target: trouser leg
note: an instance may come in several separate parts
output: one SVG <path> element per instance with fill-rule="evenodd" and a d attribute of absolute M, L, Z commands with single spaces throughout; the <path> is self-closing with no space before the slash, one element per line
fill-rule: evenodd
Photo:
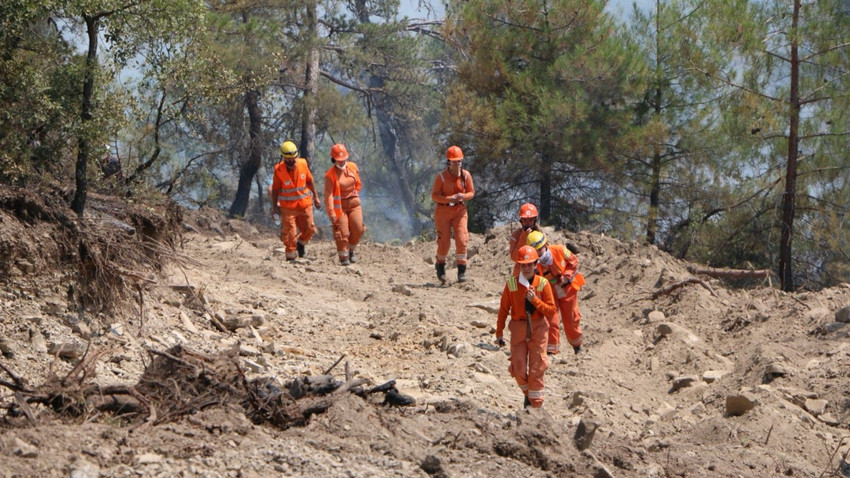
<path fill-rule="evenodd" d="M 567 293 L 566 298 L 561 300 L 559 306 L 561 313 L 564 326 L 564 331 L 568 341 L 571 346 L 576 347 L 583 345 L 583 334 L 580 326 L 581 316 L 578 306 L 578 294 L 572 287 L 568 287 L 566 291 Z"/>
<path fill-rule="evenodd" d="M 299 211 L 285 208 L 281 208 L 281 240 L 285 247 L 286 258 L 289 260 L 293 259 L 297 257 L 296 244 L 298 234 L 297 229 L 297 222 L 296 218 Z"/>
<path fill-rule="evenodd" d="M 435 212 L 435 225 L 437 232 L 436 243 L 437 241 L 436 263 L 445 263 L 451 244 L 451 209 L 438 206 Z"/>
<path fill-rule="evenodd" d="M 528 397 L 532 407 L 537 408 L 543 405 L 545 393 L 544 378 L 544 374 L 549 365 L 548 357 L 546 353 L 546 348 L 547 338 L 549 331 L 549 322 L 542 318 L 531 321 L 532 334 L 528 344 Z"/>
<path fill-rule="evenodd" d="M 547 352 L 555 354 L 559 353 L 560 335 L 561 309 L 562 303 L 559 299 L 557 303 L 559 310 L 557 311 L 551 316 L 547 318 L 549 325 L 549 330 L 547 336 Z"/>
<path fill-rule="evenodd" d="M 298 241 L 305 245 L 308 243 L 316 231 L 313 216 L 313 207 L 309 206 L 308 208 L 297 211 L 299 212 L 296 217 L 296 222 L 299 232 Z"/>
<path fill-rule="evenodd" d="M 455 239 L 456 261 L 458 265 L 467 265 L 467 248 L 469 239 L 468 226 L 468 214 L 466 208 L 458 208 L 458 211 L 452 219 L 451 227 L 454 231 Z"/>
<path fill-rule="evenodd" d="M 510 349 L 511 353 L 510 360 L 510 364 L 508 370 L 510 374 L 515 380 L 518 386 L 524 395 L 528 396 L 528 342 L 526 339 L 526 328 L 527 326 L 525 321 L 510 320 L 507 327 L 510 331 Z"/>

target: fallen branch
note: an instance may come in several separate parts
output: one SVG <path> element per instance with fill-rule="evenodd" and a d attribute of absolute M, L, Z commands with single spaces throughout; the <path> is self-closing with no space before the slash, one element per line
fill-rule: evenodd
<path fill-rule="evenodd" d="M 711 277 L 729 279 L 762 278 L 769 278 L 771 275 L 771 271 L 767 269 L 758 270 L 716 268 L 709 267 L 701 268 L 689 266 L 687 270 L 693 274 L 702 275 L 706 275 Z"/>
<path fill-rule="evenodd" d="M 330 373 L 346 356 L 347 355 L 343 354 L 335 361 L 328 369 L 324 371 L 322 375 L 326 375 Z M 348 378 L 346 375 L 346 379 L 348 380 Z"/>
<path fill-rule="evenodd" d="M 707 283 L 700 279 L 696 278 L 691 278 L 675 283 L 665 288 L 659 290 L 653 293 L 649 298 L 651 300 L 657 299 L 660 296 L 669 294 L 672 292 L 689 284 L 698 284 L 702 286 L 708 290 L 713 297 L 717 297 L 716 293 L 713 290 Z"/>

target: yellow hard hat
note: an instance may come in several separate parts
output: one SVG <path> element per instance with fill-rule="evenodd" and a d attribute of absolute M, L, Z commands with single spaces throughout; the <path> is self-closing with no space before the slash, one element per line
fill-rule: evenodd
<path fill-rule="evenodd" d="M 527 239 L 527 244 L 533 247 L 538 250 L 545 245 L 546 245 L 547 241 L 545 237 L 542 232 L 537 231 L 533 231 L 528 234 Z"/>
<path fill-rule="evenodd" d="M 297 146 L 291 141 L 284 141 L 280 147 L 281 154 L 285 157 L 290 158 L 297 156 L 298 152 Z"/>

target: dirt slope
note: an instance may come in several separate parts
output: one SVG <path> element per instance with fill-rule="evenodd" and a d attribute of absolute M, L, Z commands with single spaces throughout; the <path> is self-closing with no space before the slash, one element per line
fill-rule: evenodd
<path fill-rule="evenodd" d="M 285 264 L 275 233 L 207 211 L 187 214 L 181 262 L 167 266 L 165 276 L 145 285 L 143 321 L 137 303 L 114 316 L 80 317 L 69 309 L 63 287 L 51 286 L 47 276 L 38 297 L 10 286 L 0 294 L 1 363 L 32 386 L 45 382 L 49 370 L 66 375 L 80 358 L 55 359 L 47 350 L 61 343 L 87 344 L 106 352 L 97 369 L 98 384 L 135 384 L 151 360 L 146 348 L 162 351 L 176 344 L 212 355 L 239 345 L 248 378 L 267 376 L 282 382 L 304 375 L 320 375 L 344 355 L 331 374 L 364 378 L 376 385 L 394 379 L 400 392 L 417 398 L 416 406 L 394 407 L 348 394 L 303 426 L 283 430 L 250 422 L 238 405 L 212 406 L 165 425 L 128 424 L 105 414 L 62 420 L 39 408 L 37 426 L 0 412 L 0 476 L 462 476 L 601 476 L 634 477 L 697 476 L 849 476 L 850 343 L 846 324 L 850 294 L 848 284 L 825 291 L 785 294 L 764 285 L 735 290 L 709 277 L 649 300 L 653 292 L 694 277 L 684 264 L 655 249 L 592 234 L 549 231 L 549 241 L 577 243 L 587 284 L 580 294 L 587 351 L 577 357 L 565 352 L 554 359 L 546 376 L 547 394 L 543 410 L 522 411 L 522 396 L 508 374 L 506 351 L 492 349 L 497 301 L 511 268 L 507 252 L 509 226 L 471 237 L 469 282 L 439 286 L 433 270 L 434 243 L 363 244 L 354 266 L 339 267 L 332 242 L 318 240 L 308 246 L 308 258 Z M 573 439 L 579 425 L 596 429 L 588 449 L 579 452 Z M 2 234 L 12 229 L 13 217 L 0 219 Z M 231 325 L 234 333 L 219 332 L 212 321 Z M 0 404 L 9 405 L 12 394 L 0 388 Z M 29 290 L 39 271 L 27 272 Z"/>

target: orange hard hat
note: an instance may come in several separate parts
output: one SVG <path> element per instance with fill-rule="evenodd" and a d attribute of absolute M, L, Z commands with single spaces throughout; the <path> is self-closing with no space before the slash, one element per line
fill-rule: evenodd
<path fill-rule="evenodd" d="M 522 264 L 528 264 L 537 261 L 539 257 L 537 252 L 532 246 L 526 245 L 519 248 L 518 253 L 518 257 L 516 262 Z"/>
<path fill-rule="evenodd" d="M 463 153 L 460 147 L 452 145 L 447 149 L 446 158 L 450 161 L 461 161 L 464 157 Z"/>
<path fill-rule="evenodd" d="M 348 160 L 349 155 L 345 146 L 343 143 L 338 143 L 333 145 L 331 149 L 331 157 L 335 160 Z"/>
<path fill-rule="evenodd" d="M 535 205 L 529 203 L 525 203 L 520 207 L 519 216 L 521 218 L 536 218 L 538 215 L 538 211 Z"/>

